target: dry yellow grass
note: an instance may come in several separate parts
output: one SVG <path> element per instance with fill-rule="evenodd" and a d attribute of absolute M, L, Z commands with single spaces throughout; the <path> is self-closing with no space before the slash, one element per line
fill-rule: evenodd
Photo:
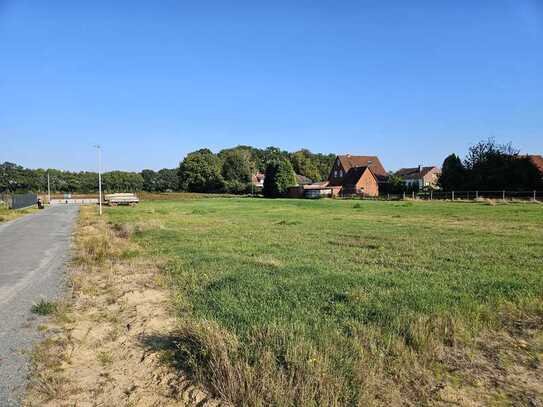
<path fill-rule="evenodd" d="M 71 287 L 69 298 L 60 306 L 51 321 L 42 328 L 48 333 L 48 338 L 36 347 L 33 353 L 31 381 L 24 406 L 96 405 L 137 406 L 218 405 L 202 391 L 196 387 L 176 368 L 163 362 L 171 350 L 172 343 L 167 340 L 177 323 L 169 311 L 168 293 L 162 286 L 157 272 L 160 258 L 134 257 L 129 254 L 140 249 L 128 239 L 132 228 L 121 226 L 112 227 L 96 217 L 94 208 L 82 208 L 78 231 L 75 237 L 74 258 L 69 272 Z"/>
<path fill-rule="evenodd" d="M 22 209 L 14 210 L 6 208 L 4 204 L 0 204 L 0 224 L 4 222 L 10 221 L 36 212 L 38 209 L 34 207 Z"/>

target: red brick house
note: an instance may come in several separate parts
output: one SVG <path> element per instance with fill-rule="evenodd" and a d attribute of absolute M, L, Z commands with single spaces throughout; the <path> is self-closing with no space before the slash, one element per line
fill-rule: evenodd
<path fill-rule="evenodd" d="M 369 167 L 352 167 L 343 178 L 342 185 L 341 194 L 345 196 L 354 195 L 360 195 L 374 197 L 379 196 L 379 186 L 377 178 Z"/>
<path fill-rule="evenodd" d="M 387 173 L 377 156 L 353 156 L 348 154 L 346 155 L 338 155 L 330 172 L 328 186 L 334 188 L 334 195 L 361 195 L 374 197 L 379 195 L 379 185 L 387 181 Z"/>
<path fill-rule="evenodd" d="M 543 179 L 543 156 L 539 155 L 528 155 L 528 158 L 533 165 L 538 169 L 541 174 L 541 175 Z"/>

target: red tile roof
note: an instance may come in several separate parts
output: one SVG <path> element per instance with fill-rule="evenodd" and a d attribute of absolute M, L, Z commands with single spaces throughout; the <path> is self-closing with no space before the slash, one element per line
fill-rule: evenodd
<path fill-rule="evenodd" d="M 374 175 L 379 176 L 386 177 L 387 173 L 377 156 L 354 156 L 349 154 L 347 155 L 339 155 L 338 158 L 346 173 L 352 168 L 359 167 L 370 167 Z"/>

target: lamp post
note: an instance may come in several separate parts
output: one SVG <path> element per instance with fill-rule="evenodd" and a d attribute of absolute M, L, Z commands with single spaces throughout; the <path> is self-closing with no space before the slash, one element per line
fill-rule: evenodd
<path fill-rule="evenodd" d="M 102 146 L 98 145 L 93 146 L 97 149 L 98 159 L 98 167 L 99 187 L 99 211 L 100 217 L 102 214 L 102 193 L 101 172 L 101 147 Z"/>
<path fill-rule="evenodd" d="M 51 197 L 50 182 L 50 178 L 49 169 L 47 172 L 47 177 L 48 195 L 48 204 L 51 205 Z"/>

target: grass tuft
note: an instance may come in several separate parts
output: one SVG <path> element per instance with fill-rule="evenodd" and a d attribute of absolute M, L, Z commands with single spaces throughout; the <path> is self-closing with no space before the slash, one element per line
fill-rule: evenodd
<path fill-rule="evenodd" d="M 41 298 L 40 302 L 36 303 L 37 304 L 32 305 L 31 310 L 32 313 L 43 316 L 51 315 L 57 311 L 57 305 L 55 302 L 51 302 Z"/>

